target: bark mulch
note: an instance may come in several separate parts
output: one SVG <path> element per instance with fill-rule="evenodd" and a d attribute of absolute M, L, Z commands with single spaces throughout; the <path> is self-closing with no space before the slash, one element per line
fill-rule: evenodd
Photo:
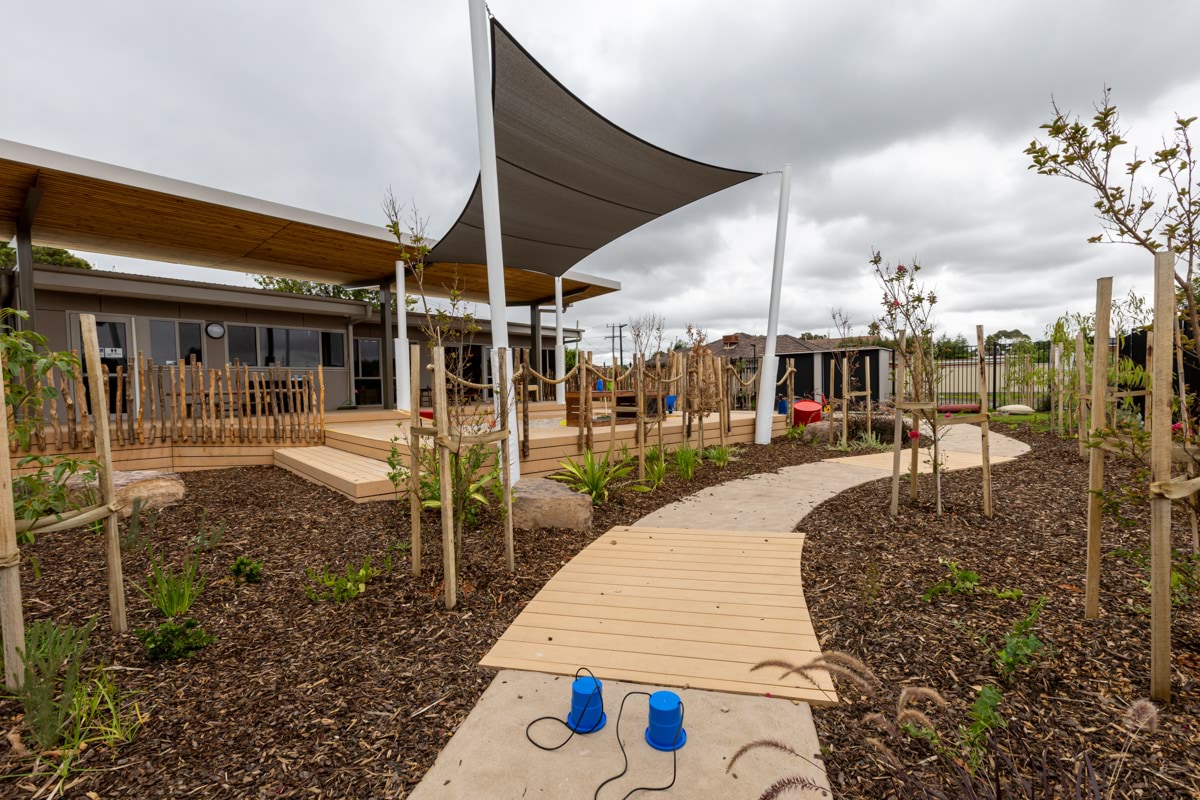
<path fill-rule="evenodd" d="M 839 798 L 885 797 L 894 792 L 896 771 L 865 738 L 880 736 L 912 777 L 942 787 L 947 763 L 932 757 L 931 747 L 907 737 L 892 740 L 862 720 L 871 711 L 881 711 L 891 718 L 902 686 L 936 688 L 950 704 L 945 710 L 921 703 L 945 742 L 953 742 L 980 687 L 996 686 L 1003 694 L 998 713 L 1008 721 L 1000 740 L 1021 755 L 1016 762 L 1036 767 L 1040 756 L 1075 758 L 1086 752 L 1102 777 L 1116 784 L 1115 797 L 1200 797 L 1200 592 L 1173 608 L 1173 703 L 1160 709 L 1156 731 L 1132 738 L 1122 722 L 1127 706 L 1149 692 L 1149 595 L 1141 568 L 1115 552 L 1148 548 L 1150 519 L 1146 507 L 1124 506 L 1125 526 L 1110 516 L 1104 521 L 1101 617 L 1091 622 L 1084 619 L 1087 468 L 1074 443 L 1024 427 L 1009 434 L 1031 443 L 1032 453 L 993 469 L 995 518 L 982 516 L 979 471 L 949 472 L 943 478 L 946 513 L 940 518 L 933 513 L 931 481 L 923 478 L 917 505 L 904 504 L 897 520 L 889 518 L 890 481 L 883 480 L 849 490 L 816 509 L 799 526 L 807 535 L 803 569 L 806 597 L 823 650 L 847 652 L 867 663 L 883 687 L 874 700 L 840 680 L 846 705 L 814 712 L 832 784 Z M 1004 635 L 1041 595 L 1047 602 L 1033 631 L 1048 649 L 1007 680 L 994 663 L 994 650 L 1004 645 Z M 938 559 L 947 558 L 979 573 L 981 586 L 1022 589 L 1019 600 L 1002 600 L 989 593 L 942 595 L 927 603 L 921 595 L 948 573 Z M 1190 530 L 1185 515 L 1177 514 L 1175 547 L 1190 554 Z M 1132 480 L 1132 470 L 1109 458 L 1108 486 Z"/>
<path fill-rule="evenodd" d="M 201 572 L 210 580 L 190 613 L 217 641 L 191 658 L 170 662 L 149 662 L 138 639 L 109 631 L 102 537 L 83 530 L 43 536 L 23 552 L 36 558 L 42 577 L 35 577 L 28 558 L 21 566 L 26 618 L 81 624 L 99 614 L 88 661 L 109 665 L 121 689 L 133 693 L 150 718 L 134 741 L 116 750 L 96 745 L 78 758 L 66 795 L 73 797 L 336 798 L 403 797 L 420 779 L 491 679 L 477 664 L 523 606 L 561 566 L 600 533 L 717 482 L 830 456 L 826 448 L 781 441 L 766 448 L 743 448 L 741 458 L 723 469 L 702 465 L 692 483 L 673 478 L 651 494 L 618 489 L 596 515 L 593 534 L 550 531 L 516 536 L 517 574 L 504 572 L 500 528 L 494 512 L 484 513 L 479 529 L 467 535 L 458 608 L 448 612 L 440 606 L 440 541 L 436 516 L 425 516 L 424 575 L 409 575 L 407 503 L 355 503 L 276 468 L 243 468 L 185 474 L 186 501 L 161 513 L 152 539 L 159 551 L 178 562 L 189 552 L 202 520 L 229 526 L 218 546 L 200 555 Z M 358 566 L 367 555 L 378 568 L 391 556 L 392 568 L 370 583 L 364 596 L 343 604 L 311 602 L 305 595 L 306 570 Z M 149 572 L 148 555 L 127 552 L 124 559 L 130 628 L 147 628 L 162 620 L 138 589 Z M 7 748 L 0 756 L 0 796 L 29 798 L 46 783 L 22 776 L 31 766 Z M 235 585 L 227 571 L 239 554 L 265 562 L 264 583 Z M 0 699 L 0 722 L 6 731 L 19 729 L 20 705 Z"/>

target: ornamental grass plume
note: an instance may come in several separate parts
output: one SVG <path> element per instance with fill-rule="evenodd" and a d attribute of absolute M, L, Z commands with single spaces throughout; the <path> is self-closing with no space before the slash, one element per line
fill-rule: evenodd
<path fill-rule="evenodd" d="M 1158 710 L 1154 703 L 1145 698 L 1137 699 L 1127 707 L 1124 718 L 1125 727 L 1134 735 L 1143 733 L 1152 734 L 1157 730 L 1158 718 Z"/>

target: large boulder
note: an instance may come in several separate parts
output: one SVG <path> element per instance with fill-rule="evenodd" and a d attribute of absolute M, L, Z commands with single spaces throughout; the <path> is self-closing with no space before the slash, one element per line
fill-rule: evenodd
<path fill-rule="evenodd" d="M 1022 404 L 1009 404 L 998 408 L 997 410 L 1000 414 L 1007 415 L 1011 414 L 1022 415 L 1032 414 L 1036 412 L 1032 407 Z"/>
<path fill-rule="evenodd" d="M 514 485 L 513 504 L 513 523 L 515 529 L 532 531 L 541 529 L 556 528 L 587 532 L 591 530 L 593 511 L 591 500 L 587 495 L 577 493 L 561 482 L 544 478 L 523 478 Z"/>
<path fill-rule="evenodd" d="M 132 511 L 132 506 L 134 498 L 142 498 L 141 506 L 143 510 L 161 509 L 183 500 L 185 493 L 184 483 L 178 473 L 154 470 L 113 471 L 115 496 L 121 518 L 128 518 Z M 82 490 L 83 482 L 76 476 L 68 480 L 68 487 L 73 493 Z"/>
<path fill-rule="evenodd" d="M 808 424 L 802 435 L 802 441 L 809 443 L 815 442 L 819 443 L 828 441 L 830 423 L 834 428 L 834 442 L 840 441 L 842 427 L 840 411 L 835 413 L 819 422 Z M 888 444 L 892 442 L 894 427 L 894 414 L 889 409 L 878 413 L 873 413 L 871 429 L 881 443 Z M 852 443 L 867 432 L 865 413 L 851 412 L 849 419 L 849 436 Z M 908 417 L 903 417 L 902 434 L 907 439 L 908 432 L 911 428 Z"/>

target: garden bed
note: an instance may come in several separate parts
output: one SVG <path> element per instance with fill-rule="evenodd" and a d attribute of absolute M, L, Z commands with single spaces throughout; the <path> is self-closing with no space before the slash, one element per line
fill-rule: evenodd
<path fill-rule="evenodd" d="M 672 477 L 652 494 L 618 488 L 607 505 L 597 510 L 593 535 L 554 531 L 516 535 L 517 573 L 504 572 L 500 528 L 495 513 L 485 512 L 479 530 L 466 536 L 459 607 L 449 613 L 441 607 L 439 529 L 434 515 L 425 517 L 424 576 L 412 579 L 405 547 L 410 539 L 406 503 L 377 502 L 359 505 L 276 468 L 245 468 L 184 474 L 188 495 L 183 503 L 162 512 L 152 537 L 158 548 L 177 562 L 189 551 L 205 514 L 210 525 L 223 520 L 228 527 L 220 543 L 199 555 L 200 571 L 210 579 L 190 613 L 217 641 L 190 658 L 165 662 L 149 661 L 136 637 L 109 632 L 102 537 L 84 530 L 46 535 L 23 551 L 36 559 L 42 576 L 35 578 L 29 558 L 21 565 L 26 617 L 81 624 L 99 614 L 87 661 L 107 664 L 121 689 L 132 692 L 149 718 L 134 741 L 119 748 L 92 747 L 76 760 L 67 796 L 132 797 L 400 797 L 420 779 L 491 679 L 477 663 L 540 586 L 595 536 L 615 525 L 632 523 L 654 509 L 713 484 L 762 471 L 829 457 L 826 448 L 782 441 L 767 448 L 743 448 L 741 457 L 722 469 L 703 464 L 691 483 Z M 380 568 L 391 554 L 393 568 L 372 581 L 363 595 L 347 603 L 312 602 L 306 595 L 307 571 L 360 565 L 366 555 Z M 147 554 L 127 551 L 124 563 L 131 628 L 146 628 L 162 619 L 137 588 L 150 570 Z M 8 750 L 0 756 L 0 796 L 31 797 L 46 787 L 46 780 L 23 777 L 31 763 Z M 263 583 L 235 585 L 227 570 L 238 555 L 264 561 Z M 0 716 L 6 731 L 20 731 L 20 705 L 3 699 Z"/>
<path fill-rule="evenodd" d="M 1136 551 L 1149 546 L 1149 508 L 1124 505 L 1125 526 L 1110 516 L 1104 520 L 1101 618 L 1084 621 L 1087 463 L 1079 458 L 1076 444 L 1024 426 L 1003 432 L 1033 444 L 1029 455 L 993 468 L 995 518 L 982 517 L 979 471 L 952 472 L 943 476 L 946 515 L 934 515 L 931 479 L 922 477 L 922 500 L 915 508 L 905 502 L 898 520 L 888 518 L 889 481 L 878 481 L 849 490 L 815 510 L 798 528 L 806 533 L 804 589 L 823 651 L 844 651 L 865 661 L 882 683 L 880 697 L 870 700 L 842 681 L 844 697 L 853 703 L 815 713 L 833 787 L 840 798 L 887 797 L 896 771 L 865 737 L 880 736 L 909 774 L 932 786 L 953 767 L 933 758 L 931 746 L 906 736 L 892 740 L 862 719 L 878 709 L 892 718 L 902 686 L 926 686 L 938 690 L 950 704 L 945 710 L 921 703 L 945 743 L 953 745 L 981 686 L 996 686 L 1003 695 L 997 711 L 1008 723 L 997 739 L 1037 775 L 1041 756 L 1075 758 L 1086 751 L 1102 780 L 1118 771 L 1116 797 L 1200 797 L 1200 591 L 1174 608 L 1174 702 L 1160 711 L 1156 730 L 1132 738 L 1122 721 L 1128 706 L 1149 693 L 1149 595 L 1133 556 L 1117 556 L 1116 550 Z M 995 651 L 1004 646 L 1004 636 L 1041 595 L 1047 602 L 1031 632 L 1048 647 L 1006 678 L 995 662 Z M 948 574 L 939 557 L 978 573 L 981 591 L 940 595 L 926 603 L 921 596 Z M 1190 553 L 1190 532 L 1185 515 L 1177 511 L 1175 547 Z M 1132 469 L 1108 459 L 1108 486 L 1133 479 Z M 983 589 L 1019 588 L 1020 599 L 1000 599 Z"/>

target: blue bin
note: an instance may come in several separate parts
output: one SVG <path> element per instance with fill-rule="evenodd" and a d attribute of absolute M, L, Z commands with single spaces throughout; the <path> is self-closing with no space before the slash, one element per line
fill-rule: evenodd
<path fill-rule="evenodd" d="M 674 412 L 676 403 L 677 395 L 667 395 L 665 398 L 665 402 L 666 412 L 669 414 Z"/>
<path fill-rule="evenodd" d="M 583 676 L 575 679 L 572 685 L 572 708 L 566 720 L 570 729 L 579 734 L 587 734 L 600 730 L 606 724 L 606 716 L 603 710 L 602 683 L 595 678 Z"/>
<path fill-rule="evenodd" d="M 645 733 L 646 742 L 656 750 L 668 752 L 680 749 L 686 743 L 687 735 L 683 727 L 683 711 L 680 697 L 672 691 L 656 691 L 649 698 L 649 723 Z"/>
<path fill-rule="evenodd" d="M 779 399 L 777 410 L 780 415 L 787 415 L 788 411 L 788 403 L 786 399 Z"/>
<path fill-rule="evenodd" d="M 596 390 L 601 392 L 605 391 L 604 384 L 604 379 L 598 379 L 596 383 Z"/>

